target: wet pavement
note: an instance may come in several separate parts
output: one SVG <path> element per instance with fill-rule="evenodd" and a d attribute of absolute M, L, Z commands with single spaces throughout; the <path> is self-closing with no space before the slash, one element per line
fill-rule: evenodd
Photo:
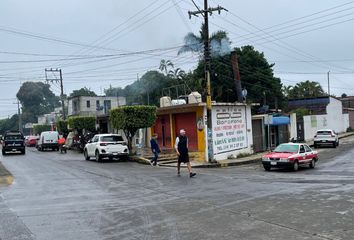
<path fill-rule="evenodd" d="M 353 239 L 354 225 L 354 137 L 343 139 L 338 149 L 320 149 L 320 161 L 315 169 L 304 168 L 297 172 L 281 170 L 265 172 L 260 164 L 210 169 L 197 169 L 198 176 L 190 180 L 185 169 L 181 177 L 176 177 L 176 170 L 172 168 L 153 167 L 130 162 L 111 162 L 97 163 L 93 161 L 85 161 L 82 155 L 74 152 L 63 154 L 56 152 L 38 152 L 34 149 L 28 149 L 26 156 L 18 155 L 5 156 L 0 159 L 4 165 L 14 176 L 14 185 L 0 188 L 0 240 L 15 239 L 67 240 L 74 239 L 238 239 L 282 239 Z"/>

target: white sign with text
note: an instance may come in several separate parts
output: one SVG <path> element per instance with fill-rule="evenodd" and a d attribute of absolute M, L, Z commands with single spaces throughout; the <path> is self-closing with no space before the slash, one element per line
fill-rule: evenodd
<path fill-rule="evenodd" d="M 247 144 L 247 131 L 246 114 L 246 110 L 244 106 L 213 106 L 212 111 L 212 125 L 213 129 L 212 133 L 213 137 L 213 145 L 214 155 L 233 151 L 241 149 L 248 147 Z"/>

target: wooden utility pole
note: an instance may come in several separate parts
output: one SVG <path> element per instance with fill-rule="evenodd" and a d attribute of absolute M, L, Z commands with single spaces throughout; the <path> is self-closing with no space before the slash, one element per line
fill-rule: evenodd
<path fill-rule="evenodd" d="M 220 14 L 221 11 L 226 9 L 220 6 L 211 9 L 208 5 L 208 0 L 204 0 L 204 9 L 202 10 L 196 5 L 194 1 L 193 2 L 198 10 L 196 11 L 189 11 L 188 13 L 190 18 L 194 16 L 202 15 L 204 19 L 204 27 L 203 31 L 204 43 L 204 50 L 205 72 L 206 93 L 207 113 L 207 125 L 208 133 L 207 131 L 208 141 L 208 158 L 209 162 L 213 162 L 213 155 L 212 148 L 213 150 L 212 133 L 212 115 L 211 111 L 212 107 L 211 91 L 210 68 L 210 50 L 209 29 L 209 25 L 208 16 L 212 14 L 212 13 L 216 11 Z"/>
<path fill-rule="evenodd" d="M 233 51 L 231 54 L 231 59 L 232 67 L 234 75 L 235 82 L 235 86 L 237 98 L 237 101 L 241 103 L 242 101 L 243 103 L 242 89 L 240 75 L 239 69 L 237 56 L 236 51 Z"/>
<path fill-rule="evenodd" d="M 50 83 L 56 82 L 60 82 L 60 88 L 61 92 L 60 99 L 61 97 L 62 110 L 63 120 L 65 120 L 66 119 L 65 108 L 64 94 L 63 87 L 63 83 L 62 70 L 60 69 L 55 69 L 49 68 L 51 69 L 45 69 L 45 73 L 46 81 L 47 83 L 52 82 Z M 49 72 L 52 73 L 59 73 L 59 79 L 57 78 L 49 78 L 47 73 Z"/>
<path fill-rule="evenodd" d="M 21 101 L 17 100 L 18 114 L 18 128 L 21 133 L 23 133 L 22 119 L 20 106 L 20 102 Z"/>

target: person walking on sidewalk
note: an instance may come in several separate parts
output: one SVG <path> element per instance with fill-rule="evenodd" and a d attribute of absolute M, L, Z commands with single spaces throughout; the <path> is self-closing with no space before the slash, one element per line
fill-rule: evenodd
<path fill-rule="evenodd" d="M 151 149 L 151 150 L 154 155 L 151 161 L 150 160 L 150 164 L 153 166 L 156 166 L 157 164 L 157 162 L 158 156 L 161 151 L 157 141 L 157 134 L 153 134 L 153 135 L 150 141 Z"/>
<path fill-rule="evenodd" d="M 175 149 L 177 153 L 178 157 L 177 170 L 177 175 L 180 176 L 180 167 L 181 163 L 186 163 L 190 176 L 191 179 L 193 177 L 197 174 L 192 172 L 192 168 L 189 160 L 188 145 L 188 139 L 186 135 L 186 131 L 183 129 L 181 129 L 180 132 L 179 136 L 176 138 L 175 145 Z"/>

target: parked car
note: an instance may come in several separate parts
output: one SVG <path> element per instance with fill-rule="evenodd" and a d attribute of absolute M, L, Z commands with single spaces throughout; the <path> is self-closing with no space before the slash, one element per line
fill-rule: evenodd
<path fill-rule="evenodd" d="M 90 160 L 91 157 L 95 157 L 95 160 L 98 162 L 105 158 L 113 159 L 114 158 L 125 158 L 128 156 L 129 152 L 127 145 L 122 136 L 115 134 L 97 134 L 90 140 L 88 142 L 85 146 L 84 151 L 84 156 L 86 160 Z"/>
<path fill-rule="evenodd" d="M 59 133 L 56 131 L 44 131 L 46 132 L 42 132 L 38 141 L 37 146 L 36 146 L 39 151 L 43 151 L 45 149 L 49 149 L 59 151 L 59 146 L 58 142 L 59 138 Z"/>
<path fill-rule="evenodd" d="M 9 152 L 21 152 L 21 154 L 25 154 L 25 142 L 24 137 L 22 133 L 18 131 L 9 131 L 11 132 L 6 132 L 3 138 L 2 145 L 2 155 L 6 155 L 8 151 Z"/>
<path fill-rule="evenodd" d="M 339 147 L 339 140 L 338 135 L 334 130 L 328 129 L 320 129 L 322 130 L 317 130 L 316 134 L 314 137 L 314 146 L 315 148 L 321 145 L 325 145 L 334 147 L 335 149 L 338 145 Z"/>
<path fill-rule="evenodd" d="M 35 147 L 37 144 L 37 140 L 38 142 L 39 138 L 38 136 L 28 136 L 25 141 L 26 146 L 29 147 Z"/>
<path fill-rule="evenodd" d="M 319 160 L 317 151 L 312 150 L 307 144 L 297 143 L 285 143 L 278 146 L 271 152 L 267 154 L 262 157 L 262 162 L 263 166 L 266 171 L 270 171 L 272 167 L 277 168 L 290 168 L 295 171 L 297 171 L 300 165 L 307 165 L 311 168 L 315 168 L 316 162 Z"/>

